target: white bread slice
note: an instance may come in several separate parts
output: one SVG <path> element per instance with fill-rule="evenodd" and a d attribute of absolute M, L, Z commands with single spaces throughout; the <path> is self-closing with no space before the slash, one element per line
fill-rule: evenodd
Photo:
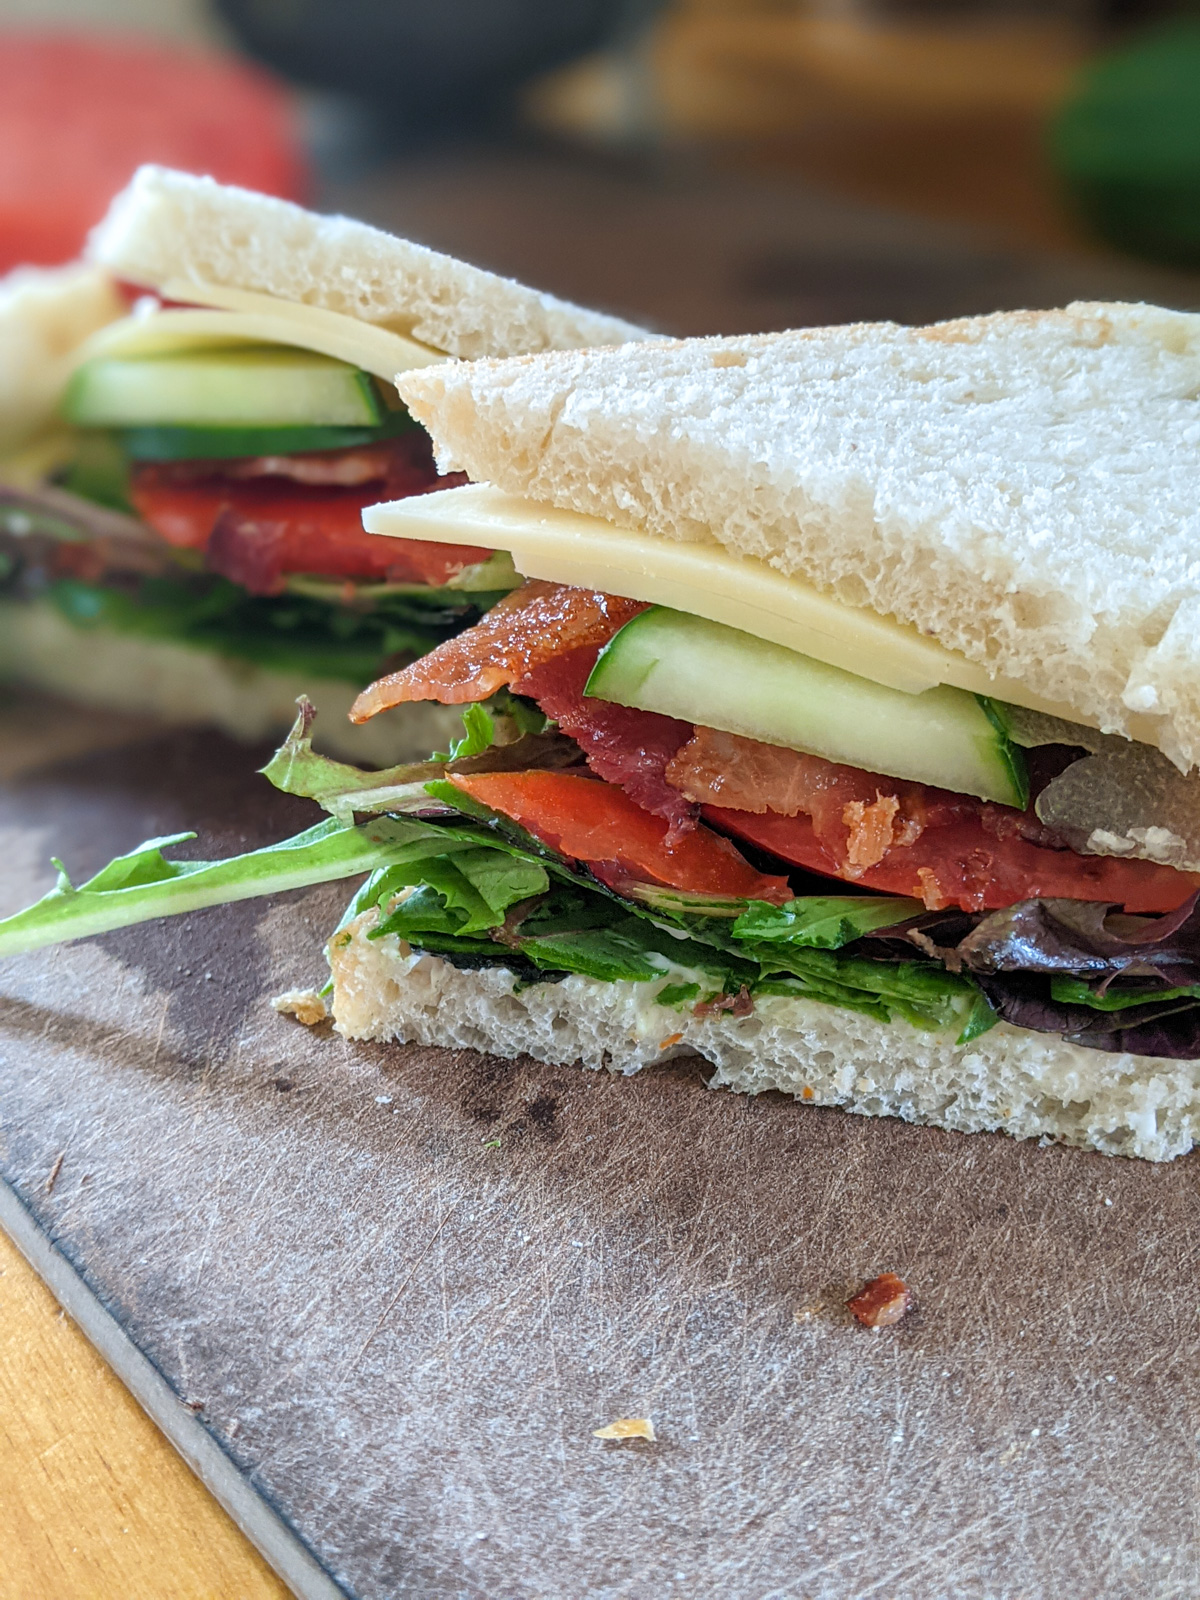
<path fill-rule="evenodd" d="M 327 753 L 369 768 L 422 759 L 462 733 L 460 710 L 429 703 L 404 708 L 403 715 L 387 714 L 366 728 L 351 726 L 347 715 L 356 693 L 353 685 L 336 679 L 324 680 L 303 673 L 270 669 L 194 647 L 108 631 L 76 628 L 47 602 L 0 601 L 0 682 L 25 684 L 89 706 L 156 718 L 171 726 L 214 726 L 239 741 L 254 742 L 282 736 L 295 720 L 297 696 L 306 693 L 320 713 L 314 743 Z"/>
<path fill-rule="evenodd" d="M 456 357 L 471 359 L 646 339 L 646 331 L 618 318 L 587 310 L 349 218 L 318 215 L 289 202 L 158 166 L 142 166 L 92 234 L 87 254 L 119 277 L 154 287 L 180 277 L 251 291 L 330 310 L 389 327 Z"/>
<path fill-rule="evenodd" d="M 572 977 L 515 990 L 512 974 L 502 969 L 460 970 L 440 958 L 416 953 L 392 934 L 374 941 L 366 936 L 377 920 L 372 910 L 335 935 L 328 952 L 334 980 L 333 1013 L 337 1030 L 349 1038 L 464 1048 L 628 1074 L 680 1055 L 700 1055 L 716 1069 L 709 1085 L 752 1094 L 774 1088 L 808 1103 L 873 1115 L 892 1115 L 961 1132 L 998 1131 L 1156 1161 L 1167 1161 L 1190 1150 L 1200 1126 L 1200 1063 L 1094 1051 L 1002 1023 L 967 1046 L 900 1024 L 886 1025 L 831 1005 L 779 997 L 760 997 L 750 1017 L 697 1019 L 688 1011 L 660 1006 L 646 996 L 647 985 Z"/>
<path fill-rule="evenodd" d="M 1003 314 L 914 329 L 880 323 L 737 338 L 672 341 L 469 366 L 449 364 L 401 375 L 399 392 L 434 437 L 441 463 L 508 491 L 675 540 L 711 541 L 798 575 L 848 604 L 895 616 L 1042 698 L 1073 707 L 1079 719 L 1156 744 L 1186 770 L 1200 757 L 1200 317 L 1147 306 L 1077 304 L 1060 311 Z"/>
<path fill-rule="evenodd" d="M 50 423 L 75 349 L 93 332 L 124 315 L 127 308 L 106 273 L 98 267 L 81 263 L 53 269 L 19 268 L 0 280 L 0 456 L 16 448 Z"/>

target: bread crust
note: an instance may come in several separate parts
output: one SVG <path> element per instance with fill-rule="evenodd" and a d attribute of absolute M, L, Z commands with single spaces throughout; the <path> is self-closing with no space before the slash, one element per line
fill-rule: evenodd
<path fill-rule="evenodd" d="M 89 239 L 89 258 L 133 282 L 155 286 L 180 277 L 249 290 L 323 308 L 393 329 L 464 360 L 646 339 L 647 332 L 621 319 L 587 310 L 352 219 L 318 215 L 292 203 L 157 166 L 143 166 Z"/>
<path fill-rule="evenodd" d="M 886 1024 L 828 1004 L 780 997 L 758 998 L 752 1015 L 703 1017 L 653 1002 L 653 985 L 575 977 L 518 988 L 502 967 L 464 971 L 437 957 L 416 952 L 394 935 L 370 939 L 378 915 L 371 910 L 335 935 L 329 946 L 335 1027 L 348 1038 L 464 1048 L 628 1074 L 681 1055 L 700 1055 L 715 1069 L 709 1085 L 752 1094 L 773 1088 L 812 1105 L 833 1106 L 866 1115 L 892 1115 L 961 1132 L 997 1131 L 1156 1161 L 1170 1160 L 1191 1148 L 1200 1118 L 1200 1063 L 1097 1052 L 1002 1023 L 967 1046 L 902 1024 Z"/>
<path fill-rule="evenodd" d="M 95 266 L 76 263 L 58 269 L 19 268 L 0 280 L 0 453 L 14 449 L 51 422 L 66 379 L 72 353 L 90 334 L 126 313 L 126 308 L 107 273 Z"/>

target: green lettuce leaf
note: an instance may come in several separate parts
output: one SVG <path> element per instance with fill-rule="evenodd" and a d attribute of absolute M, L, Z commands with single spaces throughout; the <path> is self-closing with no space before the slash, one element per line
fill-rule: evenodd
<path fill-rule="evenodd" d="M 797 898 L 781 906 L 752 901 L 734 924 L 733 936 L 749 948 L 756 945 L 769 946 L 767 960 L 779 944 L 835 949 L 878 929 L 894 925 L 919 913 L 923 908 L 920 902 L 905 898 L 829 896 Z"/>
<path fill-rule="evenodd" d="M 151 840 L 113 861 L 80 887 L 73 887 L 61 863 L 54 860 L 60 876 L 55 888 L 33 905 L 0 922 L 0 956 L 16 954 L 166 916 L 370 872 L 391 860 L 409 824 L 383 817 L 360 827 L 345 828 L 330 819 L 289 840 L 224 861 L 170 861 L 162 851 L 196 837 L 191 832 Z"/>
<path fill-rule="evenodd" d="M 419 656 L 468 622 L 494 597 L 426 589 L 415 592 L 385 590 L 349 606 L 297 591 L 274 596 L 254 596 L 226 579 L 199 572 L 191 573 L 181 564 L 179 576 L 147 577 L 132 585 L 61 579 L 50 585 L 47 596 L 67 619 L 81 627 L 103 626 L 119 632 L 204 647 L 266 667 L 349 681 L 359 687 L 377 677 L 393 656 Z"/>
<path fill-rule="evenodd" d="M 631 903 L 450 784 L 425 775 L 446 770 L 445 763 L 422 763 L 372 774 L 311 752 L 311 709 L 304 702 L 292 734 L 266 770 L 278 787 L 314 798 L 336 815 L 295 839 L 224 862 L 171 862 L 162 851 L 192 835 L 148 842 L 75 890 L 62 872 L 58 886 L 33 907 L 0 923 L 0 954 L 10 954 L 212 904 L 368 873 L 338 928 L 369 909 L 378 913 L 371 937 L 394 936 L 467 967 L 507 967 L 520 983 L 555 980 L 573 972 L 604 981 L 651 982 L 661 1003 L 677 1006 L 741 993 L 799 997 L 954 1035 L 963 1043 L 992 1026 L 997 1018 L 973 980 L 927 960 L 883 961 L 855 955 L 854 940 L 912 915 L 913 901 L 861 896 L 801 897 L 783 906 L 648 890 L 643 903 Z M 483 707 L 455 749 L 468 748 L 472 762 L 488 756 L 477 747 L 494 734 L 493 712 Z M 422 816 L 388 813 L 354 824 L 353 815 L 400 802 L 427 810 Z"/>
<path fill-rule="evenodd" d="M 1103 993 L 1097 992 L 1083 980 L 1074 977 L 1052 976 L 1050 987 L 1053 1000 L 1060 1003 L 1084 1005 L 1101 1012 L 1116 1012 L 1134 1007 L 1180 999 L 1200 999 L 1200 986 L 1152 989 L 1144 988 L 1132 990 L 1124 989 L 1114 984 Z"/>
<path fill-rule="evenodd" d="M 422 932 L 440 932 L 461 936 L 485 932 L 501 927 L 511 906 L 547 892 L 550 879 L 543 865 L 493 848 L 464 841 L 464 848 L 454 848 L 453 836 L 431 844 L 427 853 L 418 855 L 414 849 L 406 861 L 388 867 L 379 877 L 375 903 L 385 911 L 373 937 L 394 933 L 417 943 Z M 402 891 L 409 891 L 388 911 L 388 900 Z"/>

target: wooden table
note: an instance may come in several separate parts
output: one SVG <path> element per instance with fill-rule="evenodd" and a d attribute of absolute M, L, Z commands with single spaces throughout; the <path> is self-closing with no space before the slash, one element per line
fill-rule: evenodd
<path fill-rule="evenodd" d="M 0 1552 L 0 1595 L 5 1600 L 158 1600 L 210 1600 L 216 1596 L 250 1600 L 280 1600 L 289 1593 L 124 1388 L 4 1235 L 0 1233 Z"/>

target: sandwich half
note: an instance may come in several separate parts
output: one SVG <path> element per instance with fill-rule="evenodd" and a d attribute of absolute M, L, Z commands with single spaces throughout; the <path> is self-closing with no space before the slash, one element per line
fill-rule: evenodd
<path fill-rule="evenodd" d="M 399 393 L 436 442 L 439 465 L 475 482 L 367 509 L 363 522 L 381 542 L 469 544 L 507 553 L 524 581 L 473 626 L 363 691 L 351 715 L 361 723 L 409 703 L 464 707 L 464 733 L 447 758 L 372 774 L 313 754 L 307 706 L 267 774 L 280 788 L 318 800 L 329 819 L 299 838 L 233 862 L 170 864 L 157 841 L 0 925 L 0 954 L 274 888 L 369 872 L 328 945 L 333 1020 L 346 1036 L 482 1049 L 629 1072 L 688 1052 L 708 1059 L 716 1084 L 968 1131 L 991 1129 L 1162 1161 L 1191 1148 L 1200 1116 L 1200 634 L 1200 466 L 1195 448 L 1200 318 L 1141 306 L 1080 306 L 909 329 L 883 324 L 431 367 L 399 375 Z M 325 1002 L 291 1000 L 311 1020 Z"/>
<path fill-rule="evenodd" d="M 347 219 L 316 216 L 292 204 L 161 168 L 143 167 L 91 238 L 88 264 L 52 273 L 18 273 L 0 291 L 0 674 L 109 706 L 216 724 L 243 738 L 285 730 L 302 687 L 323 707 L 328 734 L 364 759 L 392 759 L 442 743 L 448 720 L 431 706 L 391 720 L 365 741 L 346 728 L 344 710 L 387 661 L 410 659 L 470 621 L 517 580 L 506 558 L 475 547 L 385 547 L 363 535 L 359 516 L 367 503 L 442 487 L 428 437 L 397 398 L 395 374 L 429 364 L 643 338 L 644 332 Z"/>

